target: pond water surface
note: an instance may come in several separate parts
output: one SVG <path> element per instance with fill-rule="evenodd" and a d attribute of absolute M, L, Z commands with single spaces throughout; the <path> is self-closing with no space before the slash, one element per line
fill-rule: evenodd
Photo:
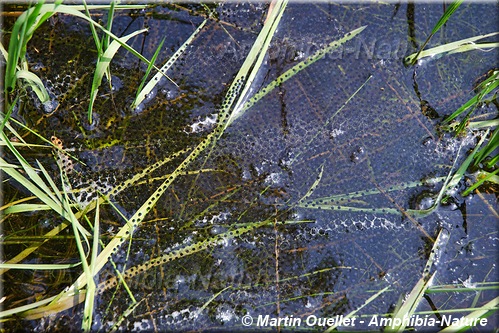
<path fill-rule="evenodd" d="M 119 271 L 147 263 L 126 275 L 128 286 L 138 304 L 134 305 L 127 291 L 104 283 L 117 274 L 109 262 L 95 280 L 106 285 L 96 296 L 94 329 L 107 331 L 118 322 L 120 330 L 137 329 L 164 331 L 245 331 L 249 329 L 274 331 L 323 331 L 327 328 L 313 319 L 347 315 L 358 308 L 356 327 L 342 326 L 339 330 L 380 330 L 371 318 L 389 313 L 422 277 L 433 243 L 442 228 L 447 237 L 440 250 L 432 284 L 457 286 L 490 283 L 496 288 L 489 293 L 469 292 L 429 294 L 417 309 L 418 313 L 449 313 L 454 309 L 477 308 L 497 297 L 497 248 L 498 212 L 497 194 L 486 189 L 463 198 L 460 194 L 467 184 L 463 179 L 444 205 L 426 216 L 412 215 L 407 211 L 430 208 L 447 175 L 463 162 L 483 133 L 478 130 L 459 137 L 437 131 L 439 122 L 474 95 L 473 88 L 481 76 L 497 66 L 497 51 L 475 51 L 432 58 L 406 68 L 402 58 L 417 50 L 444 11 L 440 4 L 358 4 L 334 3 L 288 4 L 253 87 L 253 94 L 310 55 L 356 28 L 367 26 L 361 33 L 270 92 L 231 124 L 214 146 L 207 147 L 167 189 L 133 235 L 112 258 Z M 95 46 L 87 23 L 61 14 L 42 25 L 28 45 L 28 58 L 31 70 L 41 77 L 53 100 L 42 106 L 33 95 L 24 96 L 12 116 L 48 139 L 55 135 L 69 154 L 77 158 L 67 171 L 72 188 L 85 189 L 73 198 L 82 210 L 100 192 L 106 193 L 153 164 L 173 158 L 112 198 L 112 203 L 100 206 L 101 237 L 106 244 L 147 199 L 199 143 L 214 130 L 222 100 L 264 23 L 268 7 L 265 3 L 156 5 L 143 10 L 118 11 L 112 29 L 118 37 L 148 26 L 149 32 L 130 40 L 129 44 L 150 60 L 163 37 L 165 42 L 156 62 L 163 65 L 212 11 L 215 19 L 210 19 L 168 74 L 173 83 L 165 78 L 138 108 L 129 108 L 147 66 L 122 49 L 111 63 L 111 84 L 105 78 L 95 102 L 92 123 L 88 124 L 87 111 L 96 55 Z M 81 268 L 58 272 L 10 270 L 4 273 L 5 310 L 58 294 L 81 274 Z M 64 220 L 49 210 L 3 216 L 4 255 L 7 261 Z M 492 32 L 498 17 L 496 4 L 463 4 L 427 47 Z M 26 259 L 25 263 L 78 262 L 78 254 L 69 227 Z M 80 329 L 83 304 L 54 315 L 30 321 L 15 319 L 4 324 L 7 329 Z M 47 145 L 46 149 L 22 150 L 29 163 L 39 160 L 59 183 L 59 171 L 51 147 L 32 134 L 19 129 L 27 142 Z M 9 203 L 30 195 L 24 188 L 4 175 L 4 203 Z M 497 118 L 497 103 L 478 109 L 477 119 Z M 175 259 L 160 265 L 147 265 L 152 258 L 177 252 Z M 5 16 L 3 46 L 7 45 L 13 20 Z M 478 332 L 497 327 L 497 314 L 493 314 Z M 270 318 L 300 318 L 301 324 L 282 321 L 279 329 Z M 365 306 L 366 300 L 385 287 L 390 288 Z M 204 248 L 203 242 L 226 234 Z M 105 21 L 106 12 L 96 12 L 96 18 Z M 419 329 L 439 330 L 439 325 Z"/>

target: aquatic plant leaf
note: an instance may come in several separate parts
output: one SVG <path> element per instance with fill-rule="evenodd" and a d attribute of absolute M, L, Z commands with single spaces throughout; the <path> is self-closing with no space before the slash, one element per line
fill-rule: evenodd
<path fill-rule="evenodd" d="M 98 58 L 100 58 L 102 55 L 103 50 L 101 41 L 100 41 L 96 30 L 94 25 L 92 24 L 90 24 L 90 28 L 98 54 Z M 85 0 L 83 0 L 83 5 L 85 9 L 85 13 L 88 18 L 91 19 L 91 17 L 88 6 Z M 110 31 L 112 30 L 107 29 Z"/>
<path fill-rule="evenodd" d="M 3 132 L 4 129 L 7 125 L 7 127 L 13 135 L 14 134 L 19 141 L 25 144 L 25 142 L 19 134 L 10 126 L 9 121 L 11 115 L 13 111 L 14 107 L 17 103 L 19 99 L 18 95 L 10 105 L 6 113 L 4 114 L 0 114 L 0 121 L 1 119 L 0 128 L 0 132 Z M 3 141 L 0 140 L 0 144 L 3 144 Z"/>
<path fill-rule="evenodd" d="M 476 44 L 470 44 L 462 45 L 455 49 L 450 51 L 449 52 L 448 54 L 462 53 L 465 52 L 477 50 L 485 51 L 485 52 L 489 51 L 494 48 L 499 48 L 499 43 L 480 43 Z"/>
<path fill-rule="evenodd" d="M 0 318 L 3 318 L 11 316 L 26 311 L 31 310 L 49 303 L 55 299 L 55 295 L 54 297 L 50 297 L 46 299 L 45 299 L 22 306 L 7 310 L 1 311 L 0 312 Z"/>
<path fill-rule="evenodd" d="M 370 190 L 364 190 L 341 194 L 330 196 L 322 197 L 311 200 L 307 200 L 300 203 L 301 207 L 304 203 L 313 204 L 318 204 L 320 199 L 322 202 L 329 201 L 345 201 L 349 199 L 360 198 L 370 195 L 374 195 L 407 189 L 410 188 L 415 188 L 426 184 L 422 181 L 415 181 L 386 188 L 382 191 L 378 188 L 368 189 Z M 427 180 L 426 182 L 430 182 L 434 184 L 445 181 L 445 177 L 438 177 Z"/>
<path fill-rule="evenodd" d="M 11 38 L 9 43 L 9 47 L 6 67 L 5 71 L 4 86 L 7 92 L 14 90 L 16 81 L 16 73 L 19 60 L 25 57 L 27 43 L 31 37 L 28 31 L 29 24 L 33 26 L 33 21 L 37 16 L 43 4 L 41 1 L 36 6 L 25 12 L 17 19 L 12 30 Z"/>
<path fill-rule="evenodd" d="M 493 290 L 499 290 L 499 282 L 478 282 L 471 287 L 467 287 L 463 286 L 462 282 L 457 283 L 453 283 L 442 285 L 434 285 L 428 288 L 426 292 L 428 294 L 433 294 L 447 292 L 454 292 L 465 291 L 474 293 L 478 291 Z"/>
<path fill-rule="evenodd" d="M 399 322 L 402 324 L 391 326 L 384 327 L 384 331 L 389 332 L 403 332 L 405 329 L 405 325 L 402 319 L 406 317 L 410 318 L 421 300 L 423 296 L 425 291 L 431 284 L 436 273 L 433 273 L 429 279 L 423 278 L 419 279 L 415 286 L 413 288 L 409 295 L 405 300 L 402 306 L 395 314 L 393 322 L 395 323 Z"/>
<path fill-rule="evenodd" d="M 0 164 L 0 168 L 17 168 L 20 166 L 12 164 L 8 163 L 7 163 L 4 161 L 3 160 Z"/>

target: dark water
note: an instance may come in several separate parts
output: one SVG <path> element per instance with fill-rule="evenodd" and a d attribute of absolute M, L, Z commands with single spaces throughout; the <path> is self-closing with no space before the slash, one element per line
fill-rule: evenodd
<path fill-rule="evenodd" d="M 473 86 L 482 74 L 497 66 L 497 51 L 475 51 L 426 60 L 408 69 L 401 60 L 420 46 L 442 13 L 441 4 L 294 4 L 288 5 L 254 86 L 256 91 L 317 50 L 356 28 L 367 25 L 362 33 L 273 90 L 232 124 L 214 147 L 206 149 L 168 189 L 135 233 L 127 256 L 128 240 L 113 258 L 119 269 L 127 268 L 254 222 L 269 221 L 266 225 L 225 241 L 130 277 L 126 282 L 138 303 L 132 314 L 120 318 L 133 302 L 123 288 L 98 294 L 95 312 L 95 329 L 107 330 L 122 318 L 119 328 L 167 331 L 222 331 L 247 330 L 241 323 L 245 314 L 254 317 L 254 330 L 259 316 L 303 319 L 296 331 L 322 331 L 326 328 L 305 319 L 349 314 L 386 285 L 390 289 L 361 309 L 355 329 L 380 330 L 378 325 L 368 325 L 373 316 L 388 313 L 420 279 L 438 231 L 445 228 L 448 238 L 440 253 L 433 285 L 497 283 L 497 194 L 487 189 L 463 199 L 464 180 L 445 205 L 424 218 L 409 218 L 403 211 L 426 208 L 441 188 L 442 181 L 431 187 L 420 182 L 425 179 L 440 179 L 448 175 L 455 161 L 459 166 L 482 133 L 477 131 L 458 138 L 437 132 L 438 123 L 474 95 Z M 135 109 L 129 108 L 146 67 L 130 54 L 120 51 L 111 64 L 112 89 L 105 80 L 95 102 L 92 125 L 87 122 L 87 110 L 96 52 L 87 24 L 62 15 L 43 25 L 28 46 L 28 59 L 32 70 L 42 78 L 54 100 L 44 108 L 30 93 L 23 97 L 13 116 L 47 138 L 56 135 L 84 165 L 76 162 L 70 181 L 75 188 L 84 188 L 93 180 L 102 183 L 100 190 L 110 188 L 182 149 L 193 148 L 209 134 L 226 92 L 262 26 L 268 7 L 262 3 L 214 5 L 160 5 L 144 10 L 119 12 L 112 28 L 119 37 L 148 26 L 149 33 L 132 39 L 130 45 L 150 59 L 163 37 L 167 37 L 157 63 L 164 63 L 200 25 L 209 7 L 218 19 L 209 21 L 188 50 L 167 73 L 176 84 L 164 79 L 147 102 Z M 10 270 L 4 274 L 5 310 L 57 294 L 79 277 L 80 269 L 60 273 Z M 117 211 L 129 218 L 181 161 L 187 156 L 182 154 L 112 199 L 117 210 L 108 205 L 101 206 L 101 236 L 106 243 L 125 223 Z M 31 214 L 5 214 L 3 224 L 5 258 L 12 258 L 29 244 L 62 222 L 61 218 L 45 210 Z M 429 47 L 493 31 L 498 12 L 493 4 L 464 4 L 430 43 Z M 448 310 L 481 306 L 496 297 L 497 291 L 430 294 L 417 311 Z M 65 230 L 26 259 L 28 263 L 75 262 L 78 258 L 71 231 Z M 7 329 L 79 329 L 83 310 L 82 304 L 54 316 L 28 322 L 16 319 L 4 323 Z M 22 150 L 29 162 L 40 160 L 58 181 L 57 165 L 47 144 L 47 149 Z M 8 203 L 30 195 L 20 186 L 4 175 L 4 203 Z M 480 119 L 497 116 L 497 107 L 493 103 L 477 111 Z M 96 280 L 101 283 L 116 274 L 108 263 Z M 95 187 L 78 198 L 84 206 L 95 193 Z M 27 142 L 42 143 L 40 139 L 22 130 Z M 480 332 L 498 325 L 494 314 Z M 5 18 L 4 29 L 8 32 L 13 20 Z"/>

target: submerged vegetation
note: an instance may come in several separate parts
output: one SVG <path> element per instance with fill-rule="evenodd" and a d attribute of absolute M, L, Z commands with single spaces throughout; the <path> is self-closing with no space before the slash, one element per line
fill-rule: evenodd
<path fill-rule="evenodd" d="M 319 6 L 309 15 L 325 15 L 325 32 L 315 31 L 322 41 L 307 52 L 280 49 L 306 24 L 293 16 L 301 7 L 277 0 L 269 4 L 246 4 L 241 10 L 230 4 L 75 5 L 38 3 L 19 14 L 0 46 L 5 61 L 3 107 L 1 127 L 3 194 L 2 217 L 4 258 L 0 266 L 6 292 L 0 317 L 6 327 L 21 329 L 24 322 L 39 330 L 46 328 L 91 330 L 129 328 L 156 330 L 242 328 L 244 316 L 302 317 L 311 313 L 324 317 L 336 315 L 368 321 L 375 315 L 400 320 L 384 330 L 403 331 L 409 325 L 402 318 L 420 316 L 489 319 L 489 329 L 499 305 L 493 241 L 497 239 L 498 101 L 499 70 L 492 68 L 476 81 L 473 96 L 446 115 L 428 116 L 422 81 L 425 57 L 498 47 L 497 43 L 471 44 L 498 35 L 495 31 L 425 50 L 428 41 L 405 60 L 413 74 L 407 82 L 391 74 L 403 73 L 403 59 L 337 59 L 331 56 L 363 43 L 369 26 L 347 22 L 338 23 Z M 461 9 L 459 1 L 448 9 L 430 35 L 434 36 Z M 468 209 L 481 204 L 479 220 L 487 224 L 480 230 Z M 437 330 L 465 330 L 467 320 Z M 87 29 L 85 35 L 68 28 L 76 22 Z M 479 262 L 476 272 L 460 265 L 468 261 Z M 413 78 L 416 94 L 407 88 Z M 316 329 L 332 331 L 338 324 Z"/>

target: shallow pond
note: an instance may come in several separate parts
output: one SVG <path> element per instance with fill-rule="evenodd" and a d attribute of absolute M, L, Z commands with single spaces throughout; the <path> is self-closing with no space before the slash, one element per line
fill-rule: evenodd
<path fill-rule="evenodd" d="M 156 64 L 163 65 L 207 17 L 211 17 L 171 69 L 140 106 L 130 107 L 147 67 L 131 54 L 121 49 L 111 62 L 109 82 L 105 77 L 95 101 L 91 124 L 87 115 L 96 56 L 95 44 L 87 22 L 59 14 L 42 25 L 27 46 L 29 68 L 43 80 L 52 100 L 42 106 L 30 90 L 22 97 L 11 115 L 49 141 L 52 136 L 60 151 L 20 126 L 15 127 L 27 142 L 46 146 L 19 150 L 31 165 L 41 162 L 57 185 L 75 193 L 69 196 L 75 211 L 85 211 L 92 225 L 96 210 L 87 206 L 101 193 L 111 198 L 99 206 L 100 237 L 105 245 L 139 215 L 142 220 L 131 237 L 125 239 L 95 279 L 97 286 L 93 329 L 107 331 L 116 323 L 121 330 L 194 331 L 231 331 L 253 329 L 271 331 L 324 331 L 328 328 L 317 318 L 335 318 L 358 309 L 354 328 L 346 321 L 338 330 L 378 330 L 385 325 L 372 320 L 391 312 L 422 277 L 440 229 L 445 236 L 438 249 L 432 285 L 459 291 L 427 293 L 415 312 L 422 318 L 460 317 L 470 311 L 453 311 L 480 307 L 497 297 L 498 201 L 493 186 L 462 198 L 466 178 L 448 193 L 445 204 L 427 214 L 416 213 L 432 206 L 444 182 L 464 160 L 485 132 L 476 130 L 458 138 L 438 130 L 438 123 L 472 97 L 477 80 L 497 65 L 497 51 L 480 50 L 431 58 L 411 67 L 404 66 L 403 58 L 417 50 L 443 12 L 441 4 L 358 4 L 340 3 L 288 4 L 249 93 L 250 98 L 289 69 L 352 30 L 366 26 L 358 35 L 275 87 L 230 124 L 218 139 L 210 139 L 220 122 L 220 110 L 230 86 L 264 24 L 269 6 L 260 2 L 250 3 L 152 5 L 145 9 L 116 11 L 112 31 L 120 37 L 145 27 L 150 30 L 127 43 L 150 60 L 164 37 Z M 65 220 L 49 209 L 16 214 L 6 209 L 2 220 L 4 259 L 9 260 L 31 246 L 38 247 L 23 263 L 72 263 L 80 261 L 71 228 L 65 228 L 42 245 L 36 245 Z M 27 270 L 3 270 L 4 311 L 57 295 L 81 276 L 81 266 L 61 271 Z M 498 16 L 496 4 L 464 4 L 433 38 L 428 47 L 491 32 Z M 4 323 L 6 329 L 79 330 L 84 306 L 75 295 L 73 307 L 39 319 L 25 320 L 15 317 Z M 32 194 L 4 173 L 4 208 Z M 497 117 L 497 102 L 482 106 L 474 116 L 480 120 Z M 488 331 L 498 325 L 495 312 L 476 331 Z M 14 18 L 6 15 L 3 27 L 5 47 Z M 123 272 L 128 289 L 116 286 L 116 269 Z M 437 331 L 441 325 L 424 323 L 415 327 Z M 96 11 L 94 19 L 106 22 L 106 11 Z M 461 287 L 493 287 L 489 290 L 457 290 Z M 149 200 L 146 217 L 136 213 Z M 5 151 L 5 160 L 16 165 L 16 159 Z M 59 165 L 63 167 L 68 180 L 61 179 Z"/>

